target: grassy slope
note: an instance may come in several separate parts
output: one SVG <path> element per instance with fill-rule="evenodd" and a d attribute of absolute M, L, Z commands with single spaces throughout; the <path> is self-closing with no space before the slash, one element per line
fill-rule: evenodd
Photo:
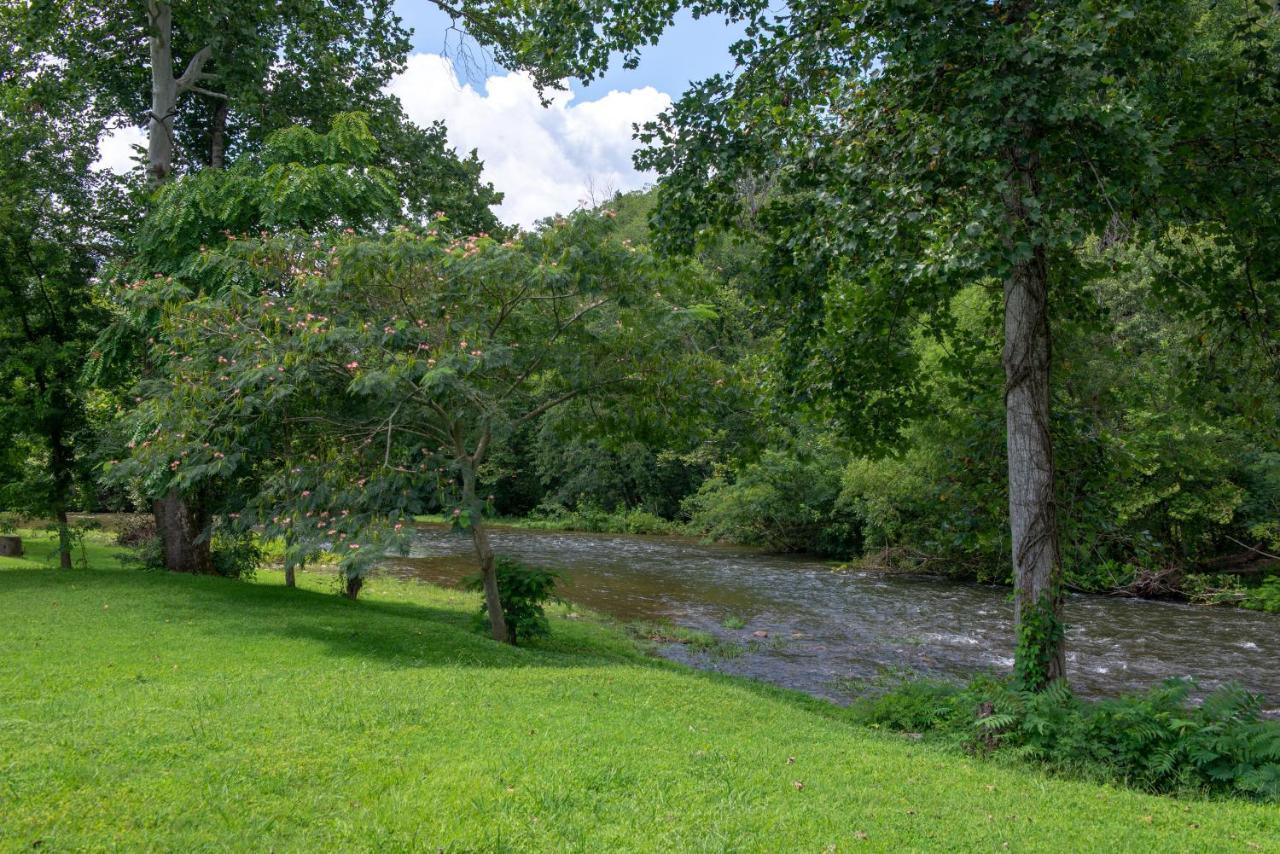
<path fill-rule="evenodd" d="M 328 595 L 331 578 L 307 575 L 304 590 L 286 591 L 273 573 L 254 584 L 115 569 L 59 572 L 37 558 L 26 565 L 11 560 L 0 572 L 0 617 L 8 650 L 0 674 L 0 849 L 43 847 L 354 849 L 800 850 L 847 849 L 1045 849 L 1171 850 L 1278 849 L 1280 809 L 1236 803 L 1185 802 L 1067 781 L 963 758 L 849 725 L 829 706 L 755 685 L 691 671 L 645 658 L 610 628 L 584 621 L 555 620 L 556 639 L 537 649 L 504 649 L 469 631 L 473 600 L 450 591 L 377 579 L 359 604 Z"/>

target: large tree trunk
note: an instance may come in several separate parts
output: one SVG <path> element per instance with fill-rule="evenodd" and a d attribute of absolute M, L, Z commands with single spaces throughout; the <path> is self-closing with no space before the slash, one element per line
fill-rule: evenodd
<path fill-rule="evenodd" d="M 481 573 L 487 614 L 489 619 L 492 637 L 499 642 L 515 643 L 505 619 L 497 582 L 495 556 L 491 546 L 475 494 L 475 472 L 471 465 L 463 465 L 463 505 L 471 510 L 471 534 Z"/>
<path fill-rule="evenodd" d="M 1006 285 L 1005 333 L 1006 413 L 1010 526 L 1015 589 L 1015 618 L 1017 637 L 1015 670 L 1025 686 L 1036 690 L 1065 675 L 1061 562 L 1056 513 L 1053 452 L 1049 423 L 1050 405 L 1049 366 L 1050 338 L 1047 320 L 1042 258 L 1017 269 Z"/>
<path fill-rule="evenodd" d="M 1006 378 L 1005 388 L 1010 526 L 1015 590 L 1016 655 L 1015 673 L 1023 686 L 1036 691 L 1065 676 L 1065 652 L 1063 644 L 1061 562 L 1055 503 L 1054 465 L 1050 427 L 1050 383 L 1051 341 L 1047 310 L 1048 283 L 1045 246 L 1033 246 L 1030 257 L 1016 263 L 1005 283 L 1005 338 L 1003 361 Z M 1015 155 L 1013 188 L 1007 204 L 1010 217 L 1021 232 L 1029 223 L 1021 200 L 1036 194 L 1035 160 L 1028 156 Z"/>
<path fill-rule="evenodd" d="M 152 101 L 148 122 L 148 174 L 153 187 L 161 184 L 173 172 L 174 150 L 174 117 L 179 96 L 194 87 L 203 76 L 203 67 L 212 53 L 207 46 L 192 56 L 181 78 L 174 76 L 172 46 L 172 10 L 170 4 L 161 0 L 147 0 Z M 171 489 L 166 495 L 152 503 L 157 531 L 163 542 L 166 567 L 173 571 L 205 573 L 214 571 L 208 539 L 200 540 L 207 522 L 201 506 Z"/>
<path fill-rule="evenodd" d="M 157 523 L 157 531 L 162 541 L 165 566 L 169 571 L 201 574 L 210 574 L 214 572 L 209 539 L 206 529 L 209 521 L 199 509 L 199 502 L 190 502 L 176 490 L 170 489 L 164 497 L 154 502 L 153 508 Z"/>
<path fill-rule="evenodd" d="M 363 586 L 364 582 L 363 577 L 359 576 L 350 576 L 346 578 L 344 592 L 345 597 L 353 601 L 357 600 L 359 593 Z"/>

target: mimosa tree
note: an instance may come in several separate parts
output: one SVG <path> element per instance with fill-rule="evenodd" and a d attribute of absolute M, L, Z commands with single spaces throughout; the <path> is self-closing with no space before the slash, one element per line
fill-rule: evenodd
<path fill-rule="evenodd" d="M 146 403 L 156 427 L 136 450 L 134 464 L 167 473 L 170 486 L 192 490 L 209 478 L 227 479 L 252 468 L 259 479 L 258 494 L 238 513 L 237 522 L 286 539 L 290 562 L 327 550 L 339 558 L 349 597 L 356 597 L 367 569 L 389 548 L 404 546 L 413 514 L 441 507 L 472 537 L 494 638 L 510 641 L 496 584 L 495 560 L 484 520 L 487 496 L 480 493 L 481 468 L 495 448 L 521 427 L 570 401 L 589 400 L 604 408 L 638 392 L 656 392 L 653 380 L 678 366 L 680 334 L 709 316 L 703 305 L 686 306 L 697 278 L 612 238 L 609 213 L 583 212 L 507 241 L 481 234 L 454 240 L 433 229 L 400 228 L 372 236 L 340 232 L 324 239 L 291 231 L 246 236 L 206 254 L 200 275 L 220 278 L 226 285 L 198 295 L 177 279 L 143 283 L 137 297 L 162 313 L 156 346 L 167 354 L 165 374 L 155 379 Z"/>

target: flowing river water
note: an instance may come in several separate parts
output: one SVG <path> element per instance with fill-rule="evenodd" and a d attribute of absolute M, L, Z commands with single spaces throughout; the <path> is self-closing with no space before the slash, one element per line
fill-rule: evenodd
<path fill-rule="evenodd" d="M 1007 672 L 1012 662 L 1012 608 L 1008 589 L 940 580 L 843 571 L 811 558 L 778 555 L 675 538 L 527 531 L 498 528 L 492 534 L 496 551 L 530 564 L 561 571 L 560 593 L 569 601 L 625 621 L 663 621 L 706 632 L 739 649 L 706 652 L 680 644 L 663 645 L 661 654 L 703 668 L 752 677 L 835 700 L 848 700 L 850 687 L 889 671 L 965 680 L 982 671 Z M 1069 676 L 1077 692 L 1095 697 L 1144 688 L 1169 677 L 1194 677 L 1203 690 L 1231 680 L 1262 696 L 1273 713 L 1280 703 L 1280 617 L 1248 611 L 1076 594 L 1067 601 Z M 421 527 L 409 556 L 390 558 L 382 571 L 450 585 L 476 572 L 470 538 L 439 527 Z"/>

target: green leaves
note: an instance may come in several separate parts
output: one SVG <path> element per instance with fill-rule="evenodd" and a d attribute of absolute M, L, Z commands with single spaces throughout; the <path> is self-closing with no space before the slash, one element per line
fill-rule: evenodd
<path fill-rule="evenodd" d="M 572 400 L 605 402 L 637 393 L 670 361 L 671 336 L 688 324 L 716 319 L 708 304 L 691 298 L 694 310 L 678 310 L 693 280 L 612 236 L 613 220 L 597 212 L 576 214 L 516 239 L 500 240 L 483 233 L 452 239 L 445 218 L 424 226 L 366 230 L 348 225 L 340 212 L 350 206 L 376 211 L 386 189 L 346 163 L 295 163 L 290 157 L 349 149 L 363 140 L 363 123 L 345 116 L 330 133 L 347 139 L 340 147 L 308 132 L 283 134 L 276 163 L 259 170 L 246 165 L 219 179 L 182 178 L 166 189 L 166 210 L 149 231 L 161 241 L 160 226 L 229 202 L 247 220 L 266 220 L 279 204 L 278 182 L 296 172 L 300 179 L 285 195 L 301 198 L 303 209 L 330 207 L 298 227 L 234 235 L 204 247 L 179 277 L 145 280 L 131 297 L 159 317 L 152 361 L 162 369 L 148 380 L 140 415 L 150 428 L 134 447 L 130 471 L 157 484 L 193 487 L 205 481 L 257 483 L 238 520 L 284 538 L 299 560 L 318 551 L 335 551 L 349 575 L 357 575 L 385 549 L 402 543 L 409 518 L 430 509 L 457 509 L 455 524 L 468 529 L 484 506 L 471 500 L 475 469 L 515 431 Z"/>

